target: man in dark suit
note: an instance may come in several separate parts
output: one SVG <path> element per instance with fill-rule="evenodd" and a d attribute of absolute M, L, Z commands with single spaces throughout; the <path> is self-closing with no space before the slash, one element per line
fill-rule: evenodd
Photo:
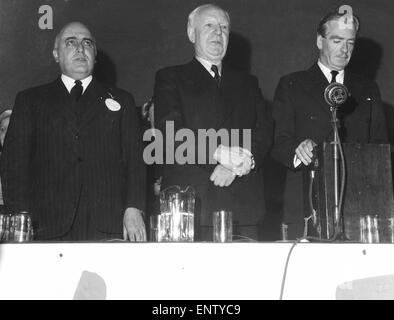
<path fill-rule="evenodd" d="M 342 142 L 372 143 L 387 142 L 386 123 L 379 90 L 376 83 L 364 77 L 352 73 L 345 69 L 350 60 L 355 43 L 359 25 L 358 18 L 344 13 L 332 12 L 323 17 L 318 26 L 317 33 L 317 46 L 319 50 L 319 59 L 309 70 L 289 74 L 281 78 L 276 90 L 274 99 L 273 114 L 275 125 L 274 146 L 272 156 L 288 168 L 284 196 L 284 221 L 288 226 L 288 235 L 290 240 L 303 236 L 304 217 L 302 172 L 312 161 L 316 146 L 333 139 L 330 109 L 324 98 L 325 88 L 332 82 L 337 82 L 345 85 L 350 93 L 348 100 L 338 109 L 338 117 L 340 121 L 340 134 Z"/>
<path fill-rule="evenodd" d="M 99 83 L 92 75 L 97 51 L 95 40 L 87 27 L 77 21 L 66 25 L 57 35 L 53 51 L 53 55 L 63 75 L 51 83 L 23 91 L 17 95 L 5 143 L 1 161 L 1 177 L 4 189 L 5 204 L 10 214 L 28 210 L 37 226 L 37 240 L 63 240 L 67 241 L 96 240 L 124 237 L 132 241 L 144 241 L 146 236 L 142 213 L 145 203 L 145 166 L 142 159 L 142 138 L 132 95 L 122 90 Z"/>
<path fill-rule="evenodd" d="M 212 240 L 212 212 L 220 209 L 233 211 L 234 235 L 243 236 L 257 240 L 258 225 L 264 214 L 263 186 L 260 168 L 264 158 L 271 144 L 272 136 L 272 122 L 267 114 L 266 107 L 255 77 L 233 69 L 222 63 L 228 46 L 230 19 L 228 13 L 219 7 L 212 5 L 202 5 L 189 14 L 187 31 L 189 39 L 194 45 L 195 58 L 187 64 L 165 68 L 157 72 L 154 93 L 155 115 L 155 126 L 166 136 L 166 123 L 173 121 L 176 130 L 186 128 L 192 131 L 196 140 L 194 161 L 181 164 L 175 158 L 175 164 L 168 163 L 158 167 L 158 176 L 162 177 L 162 190 L 171 185 L 178 185 L 184 188 L 189 185 L 196 189 L 196 212 L 195 216 L 196 240 Z M 218 162 L 214 161 L 208 150 L 203 156 L 202 140 L 198 140 L 198 131 L 203 129 L 222 130 L 229 134 L 232 129 L 239 129 L 241 136 L 245 129 L 251 129 L 250 147 L 238 148 L 233 145 L 226 145 L 222 140 L 216 152 L 223 150 L 243 154 L 238 169 L 224 160 L 224 154 L 215 158 Z M 243 141 L 242 135 L 238 141 Z"/>

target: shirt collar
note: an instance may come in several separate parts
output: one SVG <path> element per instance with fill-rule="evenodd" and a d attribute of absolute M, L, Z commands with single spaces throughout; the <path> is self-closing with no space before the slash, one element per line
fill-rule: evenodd
<path fill-rule="evenodd" d="M 66 87 L 69 93 L 74 85 L 75 85 L 75 79 L 72 78 L 63 74 L 61 75 L 61 79 Z M 86 78 L 81 80 L 83 88 L 83 94 L 92 80 L 92 75 L 91 75 Z"/>
<path fill-rule="evenodd" d="M 319 59 L 317 63 L 319 67 L 330 84 L 332 76 L 331 72 L 332 70 L 327 67 L 326 67 Z M 337 75 L 336 78 L 336 82 L 343 84 L 344 82 L 344 70 L 340 70 Z"/>
<path fill-rule="evenodd" d="M 211 69 L 211 67 L 213 64 L 207 60 L 196 56 L 196 58 L 204 67 L 211 75 L 213 77 L 215 76 L 214 72 Z M 221 73 L 222 67 L 222 63 L 216 65 L 218 68 L 219 75 L 221 76 L 222 72 Z"/>

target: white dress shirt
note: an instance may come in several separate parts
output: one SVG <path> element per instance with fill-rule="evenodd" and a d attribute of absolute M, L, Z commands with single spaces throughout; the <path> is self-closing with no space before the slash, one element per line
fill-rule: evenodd
<path fill-rule="evenodd" d="M 63 74 L 62 73 L 61 79 L 70 94 L 70 92 L 73 86 L 74 88 L 75 83 L 75 79 L 74 79 Z M 83 88 L 82 94 L 83 93 L 84 93 L 86 89 L 92 80 L 92 75 L 91 75 L 86 78 L 81 80 Z"/>
<path fill-rule="evenodd" d="M 330 84 L 332 76 L 331 72 L 332 70 L 327 67 L 319 61 L 317 63 L 322 72 Z M 336 78 L 336 82 L 342 84 L 344 83 L 344 70 L 340 70 L 337 75 Z"/>
<path fill-rule="evenodd" d="M 207 60 L 199 57 L 196 57 L 196 58 L 204 67 L 211 75 L 214 79 L 215 75 L 215 74 L 211 69 L 211 67 L 213 64 Z M 222 71 L 221 73 L 222 65 L 221 63 L 216 65 L 218 69 L 219 75 L 220 77 L 222 73 Z"/>

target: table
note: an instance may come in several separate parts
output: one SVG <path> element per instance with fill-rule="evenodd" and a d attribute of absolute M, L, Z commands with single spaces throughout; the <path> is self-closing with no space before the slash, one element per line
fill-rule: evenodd
<path fill-rule="evenodd" d="M 241 300 L 292 299 L 394 299 L 394 244 L 318 243 L 297 243 L 291 252 L 285 281 L 283 286 L 283 278 L 286 262 L 293 243 L 287 242 L 203 243 L 131 243 L 127 242 L 83 243 L 4 243 L 0 245 L 0 299 L 78 299 L 83 298 L 96 299 L 169 300 Z"/>

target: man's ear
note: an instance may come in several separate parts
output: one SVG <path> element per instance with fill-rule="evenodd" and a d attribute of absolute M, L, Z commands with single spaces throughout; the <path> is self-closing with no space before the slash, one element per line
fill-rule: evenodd
<path fill-rule="evenodd" d="M 195 43 L 195 28 L 194 28 L 190 26 L 187 27 L 187 32 L 189 40 L 193 43 Z"/>
<path fill-rule="evenodd" d="M 53 56 L 56 62 L 58 63 L 59 61 L 58 53 L 56 49 L 53 49 Z"/>
<path fill-rule="evenodd" d="M 317 35 L 316 44 L 319 50 L 322 50 L 323 45 L 322 41 L 323 43 L 323 37 L 321 35 Z"/>

